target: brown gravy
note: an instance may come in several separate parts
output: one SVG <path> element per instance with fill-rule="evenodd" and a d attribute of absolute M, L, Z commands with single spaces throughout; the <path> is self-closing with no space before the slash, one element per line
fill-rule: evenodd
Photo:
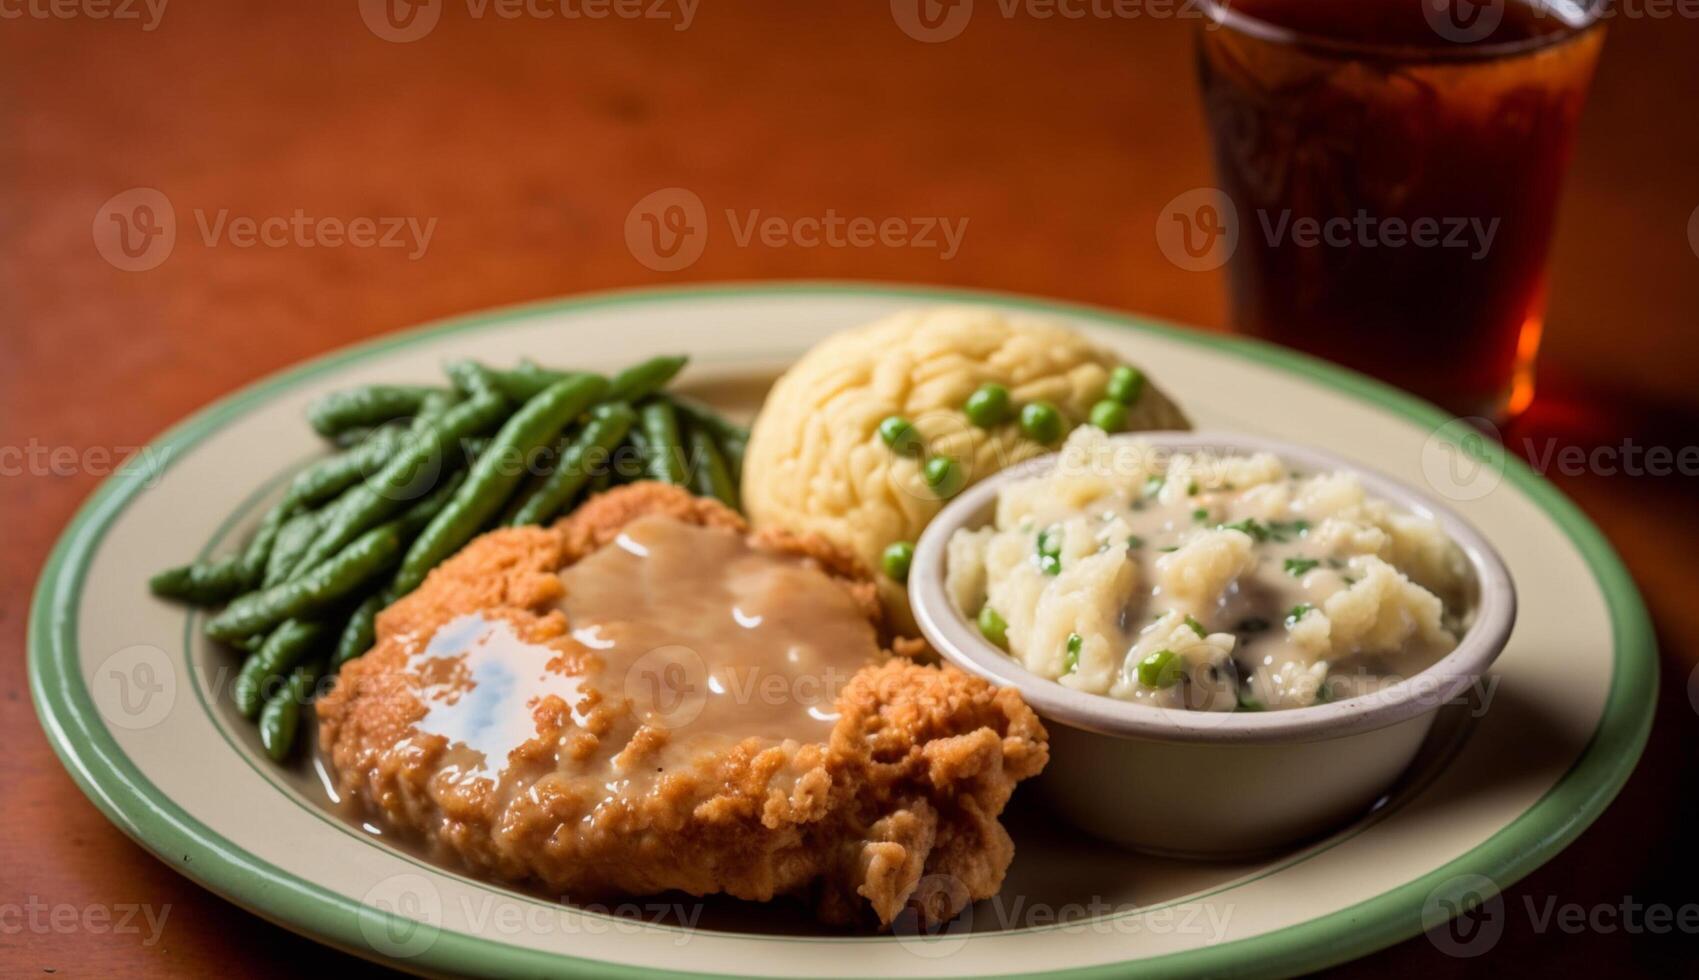
<path fill-rule="evenodd" d="M 711 791 L 713 781 L 700 778 L 719 752 L 750 738 L 766 746 L 826 741 L 835 721 L 837 695 L 855 672 L 881 656 L 875 630 L 848 591 L 802 558 L 755 548 L 739 534 L 654 516 L 631 522 L 615 541 L 561 572 L 568 636 L 549 644 L 529 642 L 506 620 L 476 613 L 450 620 L 408 657 L 407 671 L 418 679 L 417 697 L 424 709 L 407 741 L 444 739 L 431 781 L 439 801 L 484 799 L 504 809 L 540 792 L 577 800 L 561 829 L 628 806 L 695 771 L 694 791 Z M 769 789 L 788 793 L 799 773 L 782 766 L 770 775 Z M 384 833 L 348 804 L 336 808 L 372 833 Z"/>

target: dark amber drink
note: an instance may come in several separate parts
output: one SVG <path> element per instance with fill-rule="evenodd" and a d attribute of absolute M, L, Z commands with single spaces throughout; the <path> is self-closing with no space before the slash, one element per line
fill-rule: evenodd
<path fill-rule="evenodd" d="M 1235 207 L 1239 237 L 1228 266 L 1236 327 L 1374 374 L 1458 412 L 1501 419 L 1524 408 L 1532 395 L 1532 365 L 1543 325 L 1546 254 L 1564 171 L 1603 34 L 1596 8 L 1558 0 L 1215 0 L 1199 40 L 1199 69 L 1221 188 Z"/>

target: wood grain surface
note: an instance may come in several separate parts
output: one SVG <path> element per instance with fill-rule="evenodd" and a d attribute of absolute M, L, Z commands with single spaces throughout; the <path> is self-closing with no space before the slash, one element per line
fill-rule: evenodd
<path fill-rule="evenodd" d="M 1192 67 L 1191 20 L 1170 16 L 1041 18 L 1035 5 L 982 3 L 959 38 L 922 44 L 900 30 L 890 5 L 707 0 L 653 5 L 668 18 L 502 17 L 502 3 L 438 0 L 435 28 L 405 44 L 369 30 L 355 1 L 164 3 L 0 2 L 0 429 L 0 516 L 0 975 L 296 977 L 355 964 L 201 891 L 123 837 L 82 797 L 52 755 L 29 705 L 24 657 L 28 596 L 53 539 L 100 478 L 102 455 L 140 444 L 206 402 L 304 357 L 434 318 L 499 304 L 612 287 L 711 280 L 838 277 L 991 287 L 1082 300 L 1220 329 L 1226 316 L 1219 273 L 1187 273 L 1162 258 L 1152 229 L 1169 199 L 1211 181 Z M 1699 253 L 1699 116 L 1699 23 L 1641 1 L 1613 22 L 1558 227 L 1541 398 L 1510 440 L 1520 451 L 1699 443 Z M 1688 869 L 1695 865 L 1698 606 L 1696 477 L 1567 472 L 1549 456 L 1551 475 L 1609 534 L 1643 587 L 1664 651 L 1661 701 L 1649 751 L 1615 806 L 1561 857 L 1508 891 L 1509 922 L 1499 948 L 1478 960 L 1451 959 L 1420 937 L 1338 971 L 1356 976 L 1466 976 L 1506 969 L 1661 975 L 1693 969 L 1694 936 L 1536 927 L 1526 909 L 1699 903 Z M 740 215 L 965 220 L 959 249 L 908 243 L 821 245 L 740 237 L 724 211 Z M 654 271 L 626 241 L 626 218 L 640 198 L 671 187 L 697 195 L 711 221 L 702 255 L 678 271 Z M 114 197 L 137 187 L 158 190 L 176 214 L 176 243 L 152 270 L 121 270 L 95 246 Z M 349 245 L 327 231 L 244 244 L 239 218 L 404 218 L 431 229 L 398 247 Z M 130 905 L 165 915 L 157 934 L 110 927 Z"/>

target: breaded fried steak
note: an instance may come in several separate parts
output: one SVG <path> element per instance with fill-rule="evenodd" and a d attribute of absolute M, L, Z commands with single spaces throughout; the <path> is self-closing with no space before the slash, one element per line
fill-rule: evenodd
<path fill-rule="evenodd" d="M 750 533 L 737 513 L 665 485 L 639 484 L 598 495 L 555 527 L 499 530 L 480 537 L 379 617 L 376 646 L 343 669 L 333 690 L 319 701 L 320 739 L 344 796 L 448 858 L 499 880 L 535 883 L 568 900 L 678 890 L 760 900 L 791 894 L 811 901 L 824 921 L 890 921 L 910 902 L 927 918 L 945 918 L 998 890 L 1014 849 L 998 817 L 1018 781 L 1038 773 L 1048 757 L 1044 729 L 1015 692 L 893 653 L 873 583 L 854 560 L 814 539 Z M 960 883 L 916 897 L 916 885 L 929 874 Z"/>

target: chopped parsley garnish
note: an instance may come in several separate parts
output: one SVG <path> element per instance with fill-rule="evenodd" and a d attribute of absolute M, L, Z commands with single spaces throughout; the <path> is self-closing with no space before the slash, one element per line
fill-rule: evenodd
<path fill-rule="evenodd" d="M 1299 557 L 1291 557 L 1284 560 L 1284 570 L 1294 577 L 1301 577 L 1321 564 L 1318 560 Z"/>
<path fill-rule="evenodd" d="M 1193 480 L 1188 483 L 1187 492 L 1188 496 L 1196 496 L 1200 491 L 1200 487 L 1197 481 Z"/>
<path fill-rule="evenodd" d="M 1208 508 L 1198 507 L 1192 513 L 1192 517 L 1195 522 L 1200 523 L 1204 523 L 1209 519 L 1210 515 Z"/>
<path fill-rule="evenodd" d="M 1144 539 L 1137 535 L 1129 535 L 1126 541 L 1127 547 L 1135 549 L 1143 547 L 1144 543 Z"/>
<path fill-rule="evenodd" d="M 1300 536 L 1309 530 L 1310 525 L 1307 520 L 1299 519 L 1291 521 L 1270 521 L 1267 526 L 1270 535 L 1275 541 L 1285 542 L 1296 536 Z"/>
<path fill-rule="evenodd" d="M 1178 546 L 1168 546 L 1157 549 L 1160 551 L 1166 553 L 1171 553 L 1179 550 Z"/>
<path fill-rule="evenodd" d="M 1269 528 L 1254 518 L 1247 518 L 1240 521 L 1219 525 L 1220 529 L 1239 531 L 1251 537 L 1259 543 L 1267 541 L 1270 536 Z"/>
<path fill-rule="evenodd" d="M 1045 554 L 1039 556 L 1039 567 L 1041 572 L 1047 576 L 1055 576 L 1060 574 L 1062 564 L 1058 556 Z"/>
<path fill-rule="evenodd" d="M 1184 625 L 1193 630 L 1200 639 L 1207 637 L 1207 631 L 1203 625 L 1192 616 L 1187 615 L 1184 620 Z"/>
<path fill-rule="evenodd" d="M 1256 712 L 1264 710 L 1264 706 L 1259 702 L 1243 687 L 1236 691 L 1237 711 Z"/>
<path fill-rule="evenodd" d="M 1288 626 L 1294 625 L 1315 608 L 1310 604 L 1304 602 L 1293 607 L 1289 612 L 1285 621 Z"/>
<path fill-rule="evenodd" d="M 1143 497 L 1148 498 L 1156 496 L 1161 490 L 1165 483 L 1165 476 L 1154 475 L 1147 478 L 1144 484 L 1142 492 Z"/>

